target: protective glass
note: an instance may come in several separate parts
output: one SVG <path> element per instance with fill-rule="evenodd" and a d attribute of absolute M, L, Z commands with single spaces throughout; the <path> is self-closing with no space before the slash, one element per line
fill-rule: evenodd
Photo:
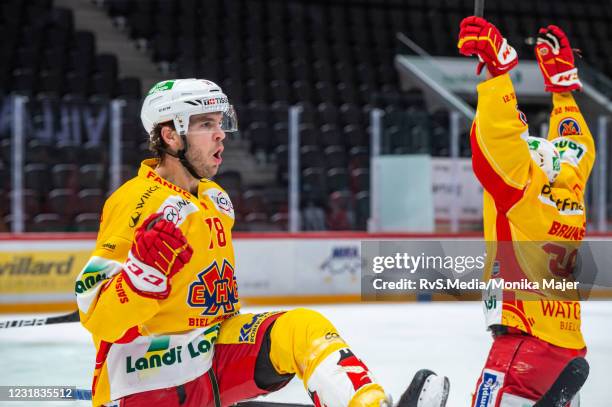
<path fill-rule="evenodd" d="M 230 105 L 227 111 L 223 115 L 222 126 L 222 130 L 226 132 L 238 132 L 238 121 L 237 114 L 233 106 L 234 105 Z"/>
<path fill-rule="evenodd" d="M 216 113 L 222 113 L 222 117 L 220 123 L 215 123 L 203 119 L 199 116 L 207 115 L 207 113 L 196 113 L 189 115 L 189 127 L 191 130 L 204 131 L 215 131 L 234 132 L 238 132 L 238 121 L 236 112 L 232 105 L 229 105 L 229 108 L 223 112 L 213 112 Z"/>

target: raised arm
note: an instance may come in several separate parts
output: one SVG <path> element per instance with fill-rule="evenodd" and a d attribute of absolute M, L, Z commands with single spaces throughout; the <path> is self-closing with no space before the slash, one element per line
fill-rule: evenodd
<path fill-rule="evenodd" d="M 511 81 L 508 73 L 481 83 L 478 87 L 478 104 L 476 116 L 470 134 L 474 172 L 485 189 L 492 195 L 499 209 L 508 209 L 521 197 L 528 180 L 531 161 L 529 150 L 524 139 L 528 134 L 528 128 L 523 115 L 516 107 L 516 99 Z"/>
<path fill-rule="evenodd" d="M 545 90 L 552 93 L 553 107 L 550 118 L 548 138 L 559 151 L 563 167 L 570 166 L 575 170 L 578 180 L 579 188 L 583 190 L 594 163 L 595 157 L 595 151 L 594 142 L 588 126 L 573 96 L 571 91 L 581 90 L 582 86 L 578 76 L 578 71 L 575 66 L 573 51 L 568 38 L 561 28 L 554 25 L 550 25 L 539 30 L 537 43 L 535 49 L 536 58 L 545 82 Z M 569 185 L 572 189 L 575 185 Z"/>
<path fill-rule="evenodd" d="M 518 62 L 517 54 L 493 24 L 479 17 L 468 17 L 461 22 L 458 47 L 462 55 L 477 55 L 480 61 L 477 71 L 478 75 L 485 65 L 491 78 L 478 85 L 478 103 L 476 115 L 470 134 L 472 148 L 474 172 L 485 189 L 494 199 L 499 210 L 507 210 L 521 197 L 528 180 L 531 162 L 529 151 L 524 139 L 529 134 L 525 117 L 517 108 L 516 96 L 508 73 Z"/>

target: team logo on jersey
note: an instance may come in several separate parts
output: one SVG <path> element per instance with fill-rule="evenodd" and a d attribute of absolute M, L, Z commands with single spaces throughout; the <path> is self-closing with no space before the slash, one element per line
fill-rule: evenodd
<path fill-rule="evenodd" d="M 577 135 L 582 134 L 580 127 L 578 123 L 575 119 L 571 118 L 566 118 L 561 120 L 558 127 L 558 136 L 566 136 Z"/>
<path fill-rule="evenodd" d="M 478 387 L 476 401 L 474 405 L 476 407 L 490 407 L 495 406 L 499 390 L 503 385 L 504 379 L 504 375 L 503 373 L 488 369 L 484 369 L 483 372 L 480 384 Z"/>
<path fill-rule="evenodd" d="M 197 281 L 191 284 L 189 288 L 187 300 L 188 304 L 192 307 L 204 308 L 201 315 L 216 315 L 221 312 L 224 313 L 231 313 L 235 311 L 235 305 L 238 301 L 238 295 L 236 279 L 233 268 L 227 260 L 223 260 L 221 267 L 215 261 L 207 268 L 197 275 Z"/>
<path fill-rule="evenodd" d="M 233 219 L 235 218 L 233 205 L 227 193 L 217 188 L 210 188 L 203 192 L 208 196 L 215 206 L 217 210 Z"/>

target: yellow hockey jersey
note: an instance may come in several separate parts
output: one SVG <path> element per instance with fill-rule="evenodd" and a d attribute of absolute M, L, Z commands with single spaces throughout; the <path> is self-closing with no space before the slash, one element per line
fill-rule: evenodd
<path fill-rule="evenodd" d="M 576 260 L 577 250 L 585 234 L 586 216 L 584 189 L 595 159 L 594 143 L 588 128 L 571 93 L 553 94 L 554 107 L 550 117 L 549 138 L 561 153 L 561 171 L 552 186 L 545 173 L 532 161 L 525 138 L 528 134 L 526 118 L 518 109 L 516 97 L 509 74 L 505 74 L 481 83 L 478 87 L 478 105 L 470 136 L 472 149 L 473 170 L 485 189 L 483 206 L 484 236 L 487 243 L 487 259 L 485 269 L 485 279 L 502 279 L 519 284 L 511 287 L 489 289 L 485 295 L 484 307 L 488 326 L 499 324 L 516 328 L 557 346 L 579 349 L 585 346 L 580 327 L 580 307 L 578 291 L 569 284 L 566 290 L 544 286 L 544 282 L 573 282 L 572 270 Z M 538 282 L 537 287 L 526 282 Z"/>
<path fill-rule="evenodd" d="M 211 367 L 213 346 L 218 334 L 219 322 L 238 312 L 240 305 L 234 272 L 235 263 L 231 232 L 234 221 L 233 206 L 225 191 L 211 180 L 201 180 L 197 197 L 162 178 L 154 170 L 156 160 L 147 160 L 142 163 L 137 176 L 124 184 L 108 198 L 104 206 L 95 248 L 90 259 L 77 278 L 75 288 L 82 324 L 92 334 L 97 352 L 93 386 L 93 403 L 97 406 L 133 393 L 179 385 L 200 376 Z M 167 299 L 161 300 L 143 297 L 131 290 L 124 280 L 121 270 L 131 247 L 136 228 L 152 213 L 163 213 L 166 219 L 175 223 L 182 231 L 193 249 L 193 256 L 183 269 L 171 278 L 171 291 Z"/>

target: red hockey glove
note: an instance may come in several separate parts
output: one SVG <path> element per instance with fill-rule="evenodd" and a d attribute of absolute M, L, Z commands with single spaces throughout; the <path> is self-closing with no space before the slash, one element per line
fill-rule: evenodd
<path fill-rule="evenodd" d="M 161 299 L 167 298 L 171 290 L 170 281 L 171 277 L 180 271 L 191 258 L 193 251 L 182 232 L 175 224 L 164 219 L 160 213 L 150 215 L 136 231 L 133 244 L 124 267 L 124 272 L 127 277 L 126 280 L 133 290 L 144 296 Z"/>
<path fill-rule="evenodd" d="M 539 30 L 537 42 L 535 49 L 536 59 L 544 77 L 545 85 L 545 90 L 549 92 L 566 92 L 583 88 L 578 76 L 577 69 L 574 64 L 574 55 L 568 39 L 565 33 L 558 27 L 554 25 L 550 25 Z"/>
<path fill-rule="evenodd" d="M 477 55 L 480 61 L 477 70 L 478 76 L 485 65 L 492 76 L 498 76 L 511 70 L 518 62 L 517 52 L 508 44 L 506 40 L 495 26 L 484 19 L 476 16 L 472 16 L 461 20 L 458 46 L 460 54 L 468 56 Z"/>

